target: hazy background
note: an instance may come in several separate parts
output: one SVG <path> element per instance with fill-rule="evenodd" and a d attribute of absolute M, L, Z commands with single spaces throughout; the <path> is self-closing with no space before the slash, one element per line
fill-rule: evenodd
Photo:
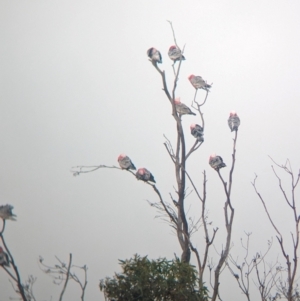
<path fill-rule="evenodd" d="M 166 20 L 172 20 L 179 46 L 185 45 L 186 60 L 182 65 L 177 95 L 185 104 L 190 104 L 195 91 L 186 78 L 192 73 L 201 76 L 214 86 L 203 109 L 206 126 L 204 145 L 188 160 L 188 167 L 195 181 L 201 186 L 203 169 L 207 170 L 208 184 L 208 207 L 213 227 L 220 227 L 214 246 L 219 252 L 224 241 L 223 189 L 216 173 L 208 166 L 208 158 L 212 151 L 223 157 L 226 164 L 230 165 L 233 135 L 228 128 L 227 119 L 231 110 L 236 110 L 241 119 L 237 148 L 237 158 L 233 190 L 233 203 L 236 210 L 232 252 L 243 257 L 239 242 L 245 231 L 253 233 L 251 254 L 266 248 L 267 242 L 274 234 L 251 184 L 255 174 L 259 175 L 257 183 L 279 226 L 287 236 L 286 242 L 290 244 L 289 237 L 291 215 L 284 205 L 271 169 L 268 154 L 281 164 L 289 157 L 295 170 L 300 166 L 299 148 L 300 70 L 300 1 L 260 1 L 177 1 L 55 0 L 18 1 L 14 0 L 0 0 L 0 87 L 1 109 L 0 204 L 12 203 L 18 222 L 7 222 L 5 238 L 19 268 L 23 281 L 31 274 L 38 278 L 34 288 L 37 300 L 56 300 L 62 288 L 51 284 L 51 279 L 40 270 L 37 262 L 40 254 L 48 264 L 55 264 L 55 255 L 66 262 L 71 251 L 74 264 L 89 266 L 86 300 L 105 300 L 98 288 L 99 280 L 119 270 L 118 259 L 128 258 L 137 253 L 154 258 L 161 257 L 174 258 L 174 252 L 180 255 L 179 244 L 170 227 L 160 219 L 155 219 L 157 213 L 145 200 L 158 201 L 152 189 L 125 172 L 105 169 L 77 177 L 71 176 L 70 167 L 78 165 L 116 164 L 119 153 L 128 154 L 137 167 L 147 167 L 153 174 L 165 200 L 169 202 L 169 192 L 174 193 L 175 178 L 172 164 L 163 145 L 163 133 L 174 143 L 175 125 L 171 115 L 171 107 L 163 92 L 160 77 L 145 55 L 148 48 L 155 47 L 161 51 L 168 80 L 172 84 L 173 74 L 167 52 L 170 45 L 174 44 L 171 29 Z M 221 295 L 225 301 L 243 299 L 233 277 L 221 281 Z M 5 272 L 0 269 L 0 300 L 5 301 L 14 294 Z M 185 201 L 191 217 L 197 217 L 200 212 L 200 204 L 193 192 Z M 190 123 L 199 121 L 199 117 L 183 116 L 183 123 L 186 128 L 187 145 L 191 146 L 194 140 L 189 131 Z M 65 300 L 80 300 L 79 288 L 71 282 Z M 204 243 L 202 229 L 192 239 L 200 251 Z M 275 241 L 270 262 L 280 253 Z M 219 258 L 212 248 L 213 262 Z M 221 171 L 225 178 L 228 174 L 228 168 Z M 206 94 L 202 90 L 199 100 Z"/>

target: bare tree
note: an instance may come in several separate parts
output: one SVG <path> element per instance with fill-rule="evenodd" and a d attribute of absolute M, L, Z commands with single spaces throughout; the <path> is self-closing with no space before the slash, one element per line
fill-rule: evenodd
<path fill-rule="evenodd" d="M 289 160 L 288 159 L 284 165 L 279 165 L 271 158 L 275 166 L 272 165 L 272 170 L 274 174 L 278 181 L 279 190 L 280 190 L 284 201 L 287 205 L 290 210 L 291 214 L 291 219 L 294 223 L 294 231 L 291 231 L 291 238 L 292 254 L 290 255 L 288 251 L 288 247 L 286 243 L 284 243 L 284 236 L 282 235 L 282 231 L 276 224 L 269 211 L 265 201 L 261 194 L 259 192 L 256 185 L 257 175 L 252 184 L 256 193 L 260 200 L 264 208 L 268 218 L 272 226 L 276 233 L 276 237 L 278 241 L 281 251 L 286 263 L 286 267 L 287 275 L 286 280 L 280 279 L 280 286 L 278 287 L 279 291 L 283 294 L 288 301 L 292 301 L 299 300 L 299 295 L 295 281 L 298 263 L 299 234 L 299 225 L 300 217 L 297 210 L 296 201 L 295 191 L 300 179 L 300 170 L 295 176 L 294 174 Z M 282 182 L 282 178 L 278 174 L 276 170 L 278 168 L 289 176 L 290 180 L 291 188 L 290 196 L 286 193 L 283 187 Z"/>
<path fill-rule="evenodd" d="M 87 284 L 87 265 L 81 266 L 72 265 L 72 255 L 70 252 L 69 256 L 69 260 L 68 265 L 62 261 L 57 257 L 56 258 L 59 263 L 53 266 L 47 265 L 44 262 L 44 260 L 41 256 L 39 259 L 40 266 L 43 272 L 44 272 L 52 277 L 54 284 L 59 285 L 63 283 L 63 287 L 58 301 L 62 301 L 65 292 L 68 284 L 69 280 L 73 280 L 80 286 L 81 294 L 81 300 L 84 301 L 85 296 L 85 292 Z M 74 268 L 81 269 L 84 273 L 83 279 L 82 281 L 73 270 Z"/>
<path fill-rule="evenodd" d="M 270 250 L 273 244 L 273 239 L 268 240 L 268 244 L 267 249 L 264 253 L 260 252 L 256 252 L 252 257 L 249 253 L 250 239 L 251 233 L 245 233 L 247 238 L 245 243 L 241 237 L 241 246 L 245 253 L 241 261 L 238 257 L 234 259 L 231 253 L 226 261 L 226 265 L 232 275 L 235 279 L 240 289 L 245 296 L 248 301 L 251 301 L 250 294 L 250 289 L 251 277 L 260 294 L 261 301 L 269 300 L 272 296 L 273 290 L 276 286 L 279 281 L 279 274 L 281 270 L 281 267 L 278 260 L 274 263 L 266 263 L 266 257 Z"/>
<path fill-rule="evenodd" d="M 156 208 L 161 212 L 160 216 L 167 220 L 176 233 L 182 252 L 180 261 L 190 263 L 191 251 L 195 254 L 198 266 L 199 278 L 199 285 L 202 289 L 204 281 L 203 278 L 205 269 L 207 265 L 209 250 L 214 241 L 218 228 L 209 231 L 206 205 L 207 203 L 206 190 L 207 177 L 204 169 L 203 174 L 202 186 L 199 190 L 197 181 L 193 180 L 186 167 L 186 162 L 194 152 L 200 148 L 203 143 L 203 133 L 205 130 L 205 122 L 202 109 L 206 102 L 212 85 L 203 80 L 202 77 L 192 75 L 188 78 L 195 89 L 194 97 L 191 104 L 191 108 L 195 110 L 195 113 L 186 105 L 181 102 L 177 95 L 177 86 L 182 63 L 185 59 L 184 54 L 185 45 L 181 51 L 177 42 L 172 23 L 169 21 L 173 35 L 174 45 L 170 47 L 168 54 L 170 58 L 174 62 L 172 66 L 174 74 L 173 84 L 171 90 L 167 84 L 166 73 L 158 65 L 161 61 L 161 55 L 159 51 L 154 48 L 150 48 L 147 52 L 149 60 L 160 76 L 162 81 L 162 89 L 166 97 L 170 104 L 171 110 L 175 125 L 177 136 L 174 146 L 170 140 L 165 136 L 166 140 L 164 144 L 166 150 L 173 164 L 176 181 L 175 196 L 170 192 L 171 203 L 165 201 L 156 184 L 150 182 L 144 178 L 145 183 L 152 187 L 154 191 L 158 196 L 159 202 L 148 202 L 151 206 Z M 229 253 L 231 239 L 234 214 L 234 209 L 231 200 L 231 195 L 233 180 L 233 173 L 235 165 L 236 154 L 237 131 L 239 124 L 239 119 L 235 113 L 233 122 L 228 125 L 235 134 L 233 141 L 233 145 L 232 162 L 228 181 L 225 181 L 220 172 L 220 168 L 226 165 L 218 166 L 211 166 L 216 170 L 225 194 L 225 203 L 224 207 L 225 225 L 227 233 L 224 249 L 220 253 L 220 258 L 215 270 L 214 285 L 212 300 L 216 300 L 219 289 L 219 279 L 221 270 Z M 195 220 L 188 217 L 185 207 L 185 201 L 187 194 L 187 182 L 190 182 L 195 192 L 197 197 L 202 204 L 199 218 Z M 84 173 L 92 172 L 101 168 L 125 169 L 135 177 L 130 159 L 126 157 L 127 162 L 120 164 L 120 167 L 104 165 L 86 166 L 79 166 L 73 167 L 71 171 L 75 176 Z M 182 124 L 182 118 L 187 118 L 183 115 L 196 115 L 196 111 L 199 116 L 199 124 L 191 126 L 191 133 L 196 139 L 193 145 L 187 149 L 185 138 L 185 131 Z M 198 230 L 201 225 L 203 228 L 205 237 L 204 244 L 204 254 L 200 257 L 200 253 L 191 240 L 191 235 Z M 199 90 L 205 92 L 202 102 L 196 97 L 200 95 Z M 136 175 L 138 179 L 142 178 L 138 171 Z"/>

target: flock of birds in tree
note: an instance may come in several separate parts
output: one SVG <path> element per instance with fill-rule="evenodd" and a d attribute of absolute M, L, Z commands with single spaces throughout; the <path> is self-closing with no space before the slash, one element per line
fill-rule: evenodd
<path fill-rule="evenodd" d="M 9 205 L 1 205 L 0 208 L 0 219 L 4 220 L 3 221 L 7 220 L 11 220 L 15 221 L 16 219 L 16 215 L 12 213 L 13 206 Z M 0 266 L 5 267 L 10 267 L 10 262 L 8 254 L 5 252 L 4 251 L 2 246 L 0 246 Z"/>
<path fill-rule="evenodd" d="M 195 89 L 203 89 L 207 91 L 212 87 L 204 81 L 201 76 L 190 75 L 188 78 Z M 139 168 L 136 173 L 136 178 L 145 182 L 149 182 L 156 183 L 154 177 L 150 171 L 145 168 Z M 0 218 L 3 220 L 15 220 L 16 215 L 12 213 L 13 206 L 9 205 L 2 205 L 0 208 Z M 122 154 L 117 158 L 121 169 L 126 170 L 136 170 L 135 166 L 127 155 Z M 176 98 L 174 101 L 176 109 L 179 115 L 196 115 L 191 109 L 180 101 L 180 98 Z M 209 165 L 218 172 L 220 168 L 226 167 L 226 165 L 223 161 L 222 157 L 215 154 L 212 154 L 209 158 Z M 170 59 L 174 61 L 174 65 L 178 61 L 186 60 L 177 46 L 174 45 L 169 48 L 168 54 Z M 204 141 L 203 134 L 203 129 L 200 125 L 192 123 L 190 127 L 191 134 L 197 141 L 201 143 Z M 231 131 L 237 131 L 240 124 L 240 120 L 236 112 L 232 111 L 230 114 L 228 121 L 228 125 Z M 153 64 L 162 63 L 162 57 L 160 52 L 156 49 L 152 47 L 147 52 L 148 57 L 150 58 Z M 9 255 L 7 254 L 0 245 L 0 266 L 5 267 L 3 266 L 10 267 Z"/>
<path fill-rule="evenodd" d="M 207 91 L 212 87 L 204 81 L 201 76 L 190 75 L 188 78 L 195 89 L 203 89 Z M 139 168 L 136 173 L 136 178 L 145 182 L 149 182 L 156 183 L 154 177 L 148 169 L 144 168 Z M 3 220 L 15 220 L 16 215 L 12 213 L 13 206 L 9 205 L 2 205 L 0 208 L 0 218 Z M 121 169 L 126 170 L 136 170 L 135 166 L 127 155 L 122 154 L 117 158 Z M 176 109 L 179 115 L 196 115 L 191 109 L 180 101 L 180 98 L 176 98 L 174 101 Z M 209 165 L 218 172 L 220 168 L 226 167 L 226 165 L 223 161 L 222 157 L 215 154 L 212 154 L 209 158 Z M 169 49 L 168 54 L 170 59 L 174 61 L 174 65 L 178 61 L 186 60 L 178 47 L 173 45 Z M 228 125 L 231 131 L 237 131 L 240 124 L 240 120 L 236 112 L 233 110 L 230 114 L 228 121 Z M 203 134 L 203 128 L 197 124 L 191 124 L 190 128 L 192 136 L 196 138 L 197 141 L 201 143 L 204 141 Z M 162 57 L 160 52 L 156 49 L 152 47 L 147 52 L 148 57 L 150 58 L 153 64 L 162 63 Z M 8 254 L 7 254 L 0 245 L 0 266 L 5 267 L 10 267 L 10 262 Z"/>
<path fill-rule="evenodd" d="M 208 92 L 211 87 L 201 76 L 196 76 L 192 74 L 188 78 L 191 83 L 195 89 L 202 89 Z M 179 116 L 184 115 L 196 115 L 189 107 L 182 103 L 181 104 L 180 98 L 175 98 L 174 102 L 176 110 Z M 136 170 L 135 166 L 127 155 L 121 153 L 118 158 L 118 162 L 121 169 L 126 170 Z M 150 171 L 145 168 L 139 168 L 136 173 L 136 178 L 145 182 L 149 182 L 156 183 L 154 178 Z M 173 62 L 185 60 L 185 58 L 180 49 L 177 46 L 173 45 L 169 48 L 168 55 Z M 204 140 L 204 135 L 202 126 L 193 123 L 190 127 L 191 134 L 198 142 L 202 143 Z M 209 163 L 211 167 L 217 171 L 221 168 L 226 167 L 226 165 L 223 161 L 222 157 L 215 154 L 212 154 L 209 158 Z M 148 49 L 147 54 L 153 64 L 154 65 L 162 63 L 162 55 L 156 48 L 152 47 L 153 48 Z M 240 120 L 236 112 L 232 111 L 230 114 L 228 121 L 229 128 L 233 131 L 237 131 L 240 124 Z"/>

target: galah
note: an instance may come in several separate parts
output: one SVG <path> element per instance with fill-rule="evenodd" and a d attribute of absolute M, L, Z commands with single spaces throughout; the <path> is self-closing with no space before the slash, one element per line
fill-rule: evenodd
<path fill-rule="evenodd" d="M 149 49 L 148 48 L 147 53 L 148 57 L 151 59 L 152 63 L 160 63 L 161 65 L 162 61 L 162 58 L 161 53 L 155 48 L 153 47 Z"/>
<path fill-rule="evenodd" d="M 196 141 L 203 142 L 204 140 L 203 133 L 203 129 L 200 125 L 196 124 L 191 124 L 190 128 L 191 130 L 191 134 L 198 140 Z"/>
<path fill-rule="evenodd" d="M 211 85 L 207 84 L 207 82 L 203 80 L 201 76 L 196 76 L 192 74 L 188 78 L 191 83 L 195 89 L 203 89 L 207 91 L 211 88 Z"/>
<path fill-rule="evenodd" d="M 180 98 L 176 98 L 174 101 L 176 109 L 176 112 L 177 110 L 178 114 L 183 115 L 188 114 L 192 115 L 196 115 L 197 114 L 193 113 L 189 107 L 182 103 L 181 104 Z"/>
<path fill-rule="evenodd" d="M 15 216 L 16 218 L 16 215 L 12 213 L 12 209 L 14 208 L 13 206 L 6 204 L 8 205 L 1 205 L 0 208 L 0 218 L 2 218 L 4 220 L 11 220 L 16 221 Z"/>
<path fill-rule="evenodd" d="M 174 64 L 176 61 L 185 60 L 184 54 L 183 56 L 181 53 L 181 51 L 177 46 L 173 45 L 169 48 L 168 54 L 170 59 L 174 61 Z"/>
<path fill-rule="evenodd" d="M 209 163 L 212 168 L 213 168 L 217 171 L 221 168 L 226 167 L 226 165 L 223 161 L 222 157 L 218 156 L 215 155 L 217 154 L 212 154 L 209 158 Z"/>
<path fill-rule="evenodd" d="M 230 127 L 231 131 L 237 131 L 240 124 L 240 120 L 236 112 L 235 111 L 231 111 L 230 114 L 228 121 L 229 129 Z"/>
<path fill-rule="evenodd" d="M 120 154 L 118 158 L 118 162 L 122 170 L 123 169 L 130 170 L 128 169 L 136 170 L 136 168 L 128 156 L 124 154 Z"/>
<path fill-rule="evenodd" d="M 156 183 L 156 182 L 153 176 L 150 171 L 149 171 L 145 168 L 139 168 L 136 173 L 136 177 L 139 181 L 140 180 L 147 182 L 150 181 L 154 183 Z"/>
<path fill-rule="evenodd" d="M 9 267 L 10 266 L 9 262 L 9 258 L 8 254 L 4 252 L 2 247 L 0 247 L 0 266 L 5 266 Z"/>

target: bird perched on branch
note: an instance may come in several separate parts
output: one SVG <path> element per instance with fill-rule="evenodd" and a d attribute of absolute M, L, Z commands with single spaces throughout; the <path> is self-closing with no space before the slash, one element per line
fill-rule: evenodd
<path fill-rule="evenodd" d="M 136 170 L 136 168 L 132 162 L 129 157 L 124 154 L 120 154 L 118 158 L 118 162 L 122 170 L 123 169 L 130 170 L 128 169 Z"/>
<path fill-rule="evenodd" d="M 231 131 L 237 131 L 240 124 L 240 120 L 236 112 L 235 111 L 231 111 L 230 114 L 228 121 L 229 129 L 230 127 Z"/>
<path fill-rule="evenodd" d="M 215 155 L 217 154 L 212 154 L 209 158 L 209 163 L 211 167 L 217 171 L 221 168 L 226 167 L 226 165 L 223 161 L 222 157 L 218 156 Z"/>
<path fill-rule="evenodd" d="M 16 221 L 15 216 L 16 218 L 16 215 L 12 213 L 12 209 L 14 208 L 13 206 L 6 204 L 8 205 L 4 205 L 0 206 L 0 218 L 2 218 L 4 220 L 11 220 Z"/>
<path fill-rule="evenodd" d="M 140 180 L 147 182 L 150 181 L 154 183 L 156 183 L 156 182 L 153 176 L 150 171 L 149 171 L 145 168 L 139 168 L 136 173 L 136 177 L 139 181 Z"/>
<path fill-rule="evenodd" d="M 170 59 L 174 61 L 174 63 L 175 65 L 176 61 L 185 60 L 184 54 L 183 56 L 181 52 L 181 51 L 177 46 L 173 45 L 169 48 L 168 54 Z"/>
<path fill-rule="evenodd" d="M 198 140 L 196 141 L 203 142 L 204 140 L 203 133 L 203 129 L 200 125 L 196 124 L 192 123 L 194 124 L 191 124 L 190 128 L 191 130 L 191 134 Z"/>
<path fill-rule="evenodd" d="M 162 58 L 161 53 L 155 48 L 153 47 L 149 49 L 148 48 L 147 53 L 148 57 L 151 59 L 152 63 L 160 63 L 161 65 L 162 61 Z"/>
<path fill-rule="evenodd" d="M 176 98 L 174 101 L 176 109 L 176 112 L 177 110 L 178 114 L 183 115 L 187 114 L 191 115 L 195 115 L 197 114 L 193 113 L 189 107 L 182 103 L 181 104 L 180 98 Z"/>
<path fill-rule="evenodd" d="M 191 83 L 195 89 L 203 89 L 207 91 L 211 88 L 211 85 L 207 84 L 207 82 L 203 80 L 201 76 L 190 75 L 188 78 Z"/>
<path fill-rule="evenodd" d="M 4 252 L 2 247 L 0 247 L 0 266 L 5 266 L 9 267 L 10 266 L 9 262 L 9 258 L 8 254 Z"/>

